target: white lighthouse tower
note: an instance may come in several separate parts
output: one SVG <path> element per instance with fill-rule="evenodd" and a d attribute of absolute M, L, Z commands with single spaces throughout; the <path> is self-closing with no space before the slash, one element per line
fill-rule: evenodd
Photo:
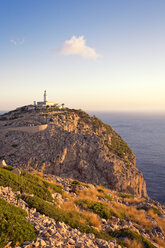
<path fill-rule="evenodd" d="M 47 94 L 45 89 L 43 97 L 43 101 L 41 102 L 37 102 L 37 105 L 35 101 L 34 106 L 36 106 L 40 108 L 50 107 L 53 106 L 58 105 L 54 102 L 51 102 L 47 101 Z"/>
<path fill-rule="evenodd" d="M 46 104 L 47 100 L 46 101 L 47 96 L 46 89 L 44 92 L 44 104 Z"/>

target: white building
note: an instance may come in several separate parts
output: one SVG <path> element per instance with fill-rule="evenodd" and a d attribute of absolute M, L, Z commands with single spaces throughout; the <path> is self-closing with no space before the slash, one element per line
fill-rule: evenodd
<path fill-rule="evenodd" d="M 37 102 L 37 105 L 35 101 L 34 103 L 34 106 L 41 107 L 54 106 L 58 105 L 54 102 L 51 102 L 47 101 L 47 94 L 45 89 L 43 99 L 45 101 L 41 102 Z"/>

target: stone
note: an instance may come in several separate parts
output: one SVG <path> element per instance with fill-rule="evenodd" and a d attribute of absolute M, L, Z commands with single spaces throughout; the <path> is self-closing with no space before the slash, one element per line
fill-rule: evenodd
<path fill-rule="evenodd" d="M 24 245 L 28 245 L 32 243 L 30 241 L 26 241 L 22 244 Z"/>
<path fill-rule="evenodd" d="M 12 170 L 13 173 L 19 176 L 21 175 L 21 170 L 20 170 L 17 168 L 16 168 Z"/>
<path fill-rule="evenodd" d="M 0 124 L 0 132 L 1 148 L 3 151 L 4 159 L 14 166 L 21 165 L 21 168 L 34 168 L 39 171 L 42 167 L 43 172 L 56 175 L 75 179 L 87 183 L 92 183 L 100 184 L 106 187 L 134 194 L 140 197 L 143 196 L 147 196 L 146 185 L 142 175 L 136 167 L 136 160 L 134 155 L 130 150 L 129 157 L 127 153 L 128 147 L 126 150 L 125 159 L 121 158 L 116 151 L 116 155 L 107 147 L 111 145 L 111 128 L 105 125 L 97 119 L 93 119 L 89 116 L 81 111 L 77 111 L 72 109 L 66 109 L 65 115 L 59 112 L 57 116 L 48 109 L 48 123 L 46 129 L 40 131 L 40 127 L 45 120 L 45 117 L 35 111 L 33 115 L 28 110 L 21 113 L 21 109 L 5 114 L 8 121 L 8 126 L 6 127 Z M 13 153 L 13 147 L 11 146 L 11 142 L 17 142 L 19 149 L 15 152 L 14 157 L 8 155 Z M 32 135 L 28 128 L 32 129 L 37 128 L 38 131 Z M 49 123 L 49 119 L 53 119 L 53 123 Z M 68 191 L 68 187 L 64 190 Z M 83 117 L 84 113 L 86 117 Z M 49 145 L 51 141 L 51 146 Z"/>
<path fill-rule="evenodd" d="M 40 245 L 44 247 L 45 245 L 46 247 L 46 242 L 42 239 L 40 239 Z"/>
<path fill-rule="evenodd" d="M 6 162 L 4 162 L 6 161 L 1 159 L 0 162 L 0 167 L 4 167 L 7 166 Z"/>

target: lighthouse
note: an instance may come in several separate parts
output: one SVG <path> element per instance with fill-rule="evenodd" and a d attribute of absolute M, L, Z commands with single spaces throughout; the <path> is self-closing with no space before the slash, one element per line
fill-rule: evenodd
<path fill-rule="evenodd" d="M 50 107 L 53 106 L 58 105 L 54 102 L 51 102 L 47 101 L 47 94 L 45 89 L 43 96 L 43 101 L 41 102 L 37 102 L 37 105 L 35 101 L 34 103 L 34 106 L 40 108 Z"/>
<path fill-rule="evenodd" d="M 47 101 L 46 98 L 47 97 L 46 90 L 44 92 L 44 103 L 45 105 Z"/>

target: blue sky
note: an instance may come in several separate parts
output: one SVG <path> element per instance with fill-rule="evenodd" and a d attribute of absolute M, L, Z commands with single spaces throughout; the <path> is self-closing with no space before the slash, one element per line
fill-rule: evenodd
<path fill-rule="evenodd" d="M 42 100 L 43 91 L 47 89 L 48 100 L 63 103 L 70 107 L 88 110 L 155 111 L 165 111 L 165 18 L 165 0 L 99 0 L 35 0 L 0 0 L 0 109 L 5 110 L 32 103 L 35 100 Z"/>

